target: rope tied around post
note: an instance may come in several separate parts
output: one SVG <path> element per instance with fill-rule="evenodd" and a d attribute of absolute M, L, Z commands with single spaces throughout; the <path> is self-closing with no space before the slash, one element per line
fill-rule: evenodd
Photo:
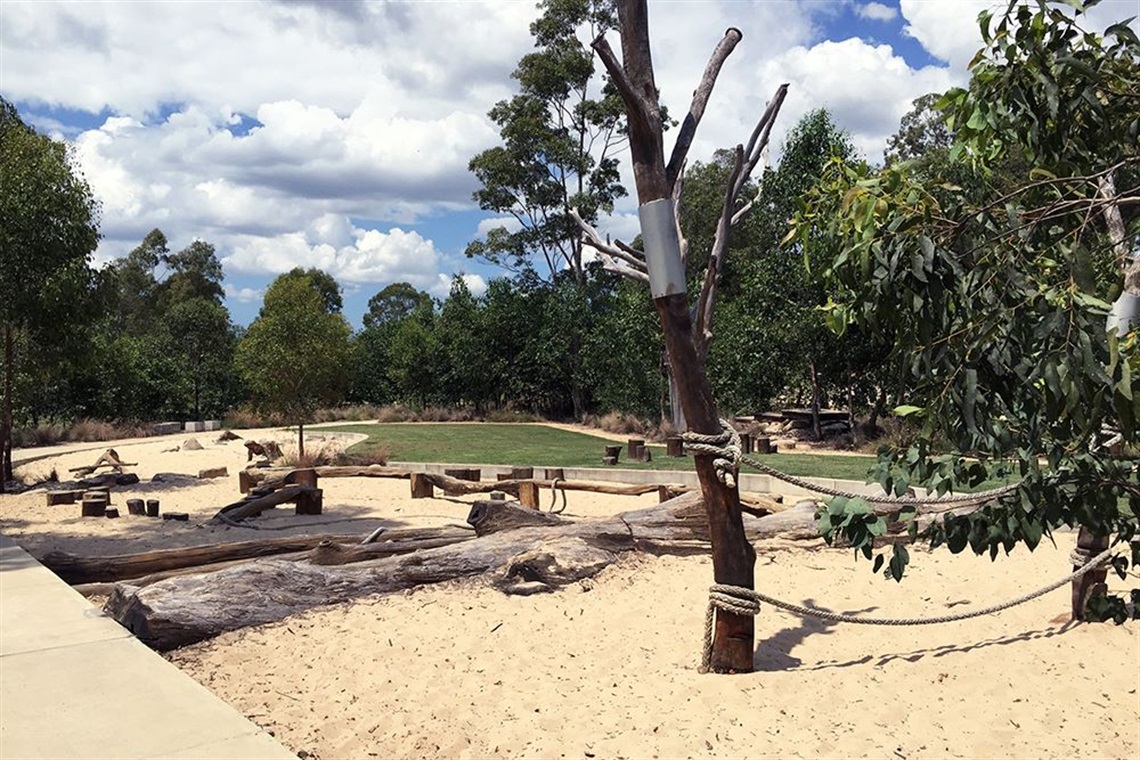
<path fill-rule="evenodd" d="M 807 607 L 783 601 L 751 589 L 722 584 L 714 584 L 710 588 L 706 619 L 704 647 L 700 672 L 707 673 L 711 663 L 715 609 L 721 609 L 737 615 L 758 614 L 761 602 L 767 603 L 791 613 L 829 621 L 868 625 L 899 626 L 916 626 L 954 622 L 997 613 L 1037 598 L 1066 584 L 1107 563 L 1114 551 L 1109 548 L 1089 560 L 1087 550 L 1074 550 L 1069 559 L 1081 561 L 1081 566 L 1068 576 L 1036 590 L 1007 601 L 982 608 L 953 614 L 921 618 L 893 618 L 859 617 L 817 608 Z"/>
<path fill-rule="evenodd" d="M 681 435 L 685 451 L 692 454 L 710 455 L 714 457 L 714 467 L 719 481 L 729 488 L 736 488 L 736 476 L 739 471 L 742 453 L 740 436 L 730 423 L 723 418 L 719 420 L 721 428 L 720 434 L 703 434 L 685 430 Z"/>

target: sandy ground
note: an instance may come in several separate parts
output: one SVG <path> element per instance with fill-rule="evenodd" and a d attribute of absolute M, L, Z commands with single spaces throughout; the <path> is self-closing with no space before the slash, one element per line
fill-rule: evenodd
<path fill-rule="evenodd" d="M 765 608 L 757 619 L 756 673 L 719 677 L 698 674 L 706 590 L 713 576 L 708 558 L 634 556 L 586 581 L 554 594 L 508 598 L 476 578 L 307 612 L 272 625 L 235 632 L 170 654 L 172 661 L 300 754 L 315 758 L 404 757 L 650 758 L 699 757 L 1140 757 L 1140 636 L 1135 625 L 1069 625 L 1067 587 L 996 616 L 927 627 L 887 628 L 826 623 Z M 0 529 L 37 556 L 52 550 L 101 555 L 311 532 L 364 534 L 379 526 L 462 524 L 468 507 L 457 499 L 411 500 L 406 480 L 326 479 L 324 515 L 301 518 L 282 508 L 258 521 L 262 531 L 201 525 L 221 506 L 238 498 L 237 473 L 247 458 L 242 442 L 214 443 L 217 433 L 201 433 L 202 451 L 170 451 L 189 435 L 114 445 L 145 483 L 115 490 L 113 500 L 125 515 L 126 498 L 159 498 L 163 509 L 190 512 L 189 524 L 125 516 L 117 520 L 78 517 L 79 505 L 45 507 L 43 491 L 0 497 Z M 1031 554 L 1020 548 L 998 561 L 914 550 L 912 567 L 902 585 L 886 581 L 845 551 L 803 546 L 759 546 L 757 585 L 774 596 L 845 612 L 895 616 L 935 615 L 1006 600 L 1066 574 L 1071 533 Z M 655 503 L 656 496 L 617 497 L 571 492 L 568 512 L 581 516 L 610 514 Z M 104 447 L 88 445 L 26 466 L 28 476 L 90 463 Z M 158 472 L 189 473 L 217 465 L 229 467 L 229 477 L 177 486 L 145 482 Z M 1110 586 L 1119 590 L 1135 584 L 1110 577 Z"/>

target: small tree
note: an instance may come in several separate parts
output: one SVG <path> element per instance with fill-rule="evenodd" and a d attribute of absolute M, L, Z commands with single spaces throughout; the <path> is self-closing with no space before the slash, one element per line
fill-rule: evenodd
<path fill-rule="evenodd" d="M 928 529 L 932 544 L 996 555 L 1022 542 L 1030 549 L 1060 525 L 1081 526 L 1083 546 L 1135 539 L 1140 521 L 1140 467 L 1113 452 L 1140 443 L 1140 332 L 1106 331 L 1107 302 L 1122 291 L 1140 301 L 1140 262 L 1125 255 L 1140 229 L 1140 39 L 1124 24 L 1113 25 L 1103 36 L 1083 30 L 1074 16 L 1041 0 L 1011 7 L 1003 17 L 980 16 L 986 48 L 975 57 L 969 88 L 950 91 L 940 103 L 956 136 L 949 153 L 956 177 L 931 176 L 936 167 L 901 161 L 878 171 L 836 163 L 797 222 L 805 246 L 821 239 L 842 242 L 830 273 L 835 296 L 830 308 L 832 324 L 891 330 L 896 337 L 896 365 L 907 380 L 908 403 L 895 411 L 920 422 L 913 441 L 881 455 L 878 479 L 886 489 L 902 493 L 913 482 L 945 493 L 1011 474 L 1020 479 L 1016 491 L 970 515 L 950 515 Z M 848 519 L 865 507 L 856 503 L 829 513 L 823 527 L 842 532 L 869 558 L 876 523 Z M 899 579 L 909 557 L 901 546 L 895 549 L 889 572 Z M 1126 613 L 1122 599 L 1096 602 L 1120 621 Z M 1015 156 L 1031 169 L 1019 178 L 1002 171 Z"/>
<path fill-rule="evenodd" d="M 93 289 L 94 276 L 87 264 L 99 240 L 96 221 L 98 206 L 86 181 L 73 169 L 66 146 L 36 132 L 22 121 L 13 105 L 0 97 L 0 328 L 3 332 L 3 408 L 0 414 L 0 491 L 13 474 L 11 461 L 14 381 L 16 372 L 14 347 L 17 332 L 50 324 L 57 334 L 74 326 L 81 311 L 54 299 L 52 295 L 67 291 L 74 299 Z"/>
<path fill-rule="evenodd" d="M 287 422 L 298 426 L 298 451 L 304 453 L 303 425 L 318 405 L 341 399 L 351 375 L 353 351 L 350 327 L 341 314 L 329 313 L 322 293 L 308 277 L 289 274 L 277 278 L 267 291 L 261 311 L 238 345 L 235 359 L 237 367 L 251 390 L 263 406 L 284 416 Z"/>

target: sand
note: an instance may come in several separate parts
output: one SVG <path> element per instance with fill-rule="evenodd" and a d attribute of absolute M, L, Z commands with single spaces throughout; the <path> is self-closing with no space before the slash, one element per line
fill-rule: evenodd
<path fill-rule="evenodd" d="M 309 611 L 272 625 L 235 632 L 168 654 L 169 659 L 302 756 L 321 758 L 396 757 L 661 758 L 686 757 L 1140 757 L 1140 637 L 1135 626 L 1068 624 L 1068 587 L 998 615 L 934 626 L 891 628 L 824 623 L 765 607 L 757 619 L 756 673 L 721 677 L 698 674 L 706 591 L 713 575 L 708 558 L 631 556 L 591 579 L 549 595 L 507 597 L 476 578 Z M 190 512 L 189 524 L 125 517 L 115 520 L 78 517 L 79 506 L 45 507 L 43 492 L 0 497 L 0 530 L 37 555 L 53 550 L 101 555 L 310 532 L 367 533 L 375 527 L 462 524 L 468 506 L 460 499 L 411 500 L 406 480 L 324 479 L 325 514 L 301 518 L 282 508 L 257 523 L 277 533 L 200 525 L 221 506 L 238 497 L 236 472 L 246 463 L 243 442 L 212 443 L 217 434 L 195 434 L 204 451 L 167 451 L 190 435 L 113 445 L 145 482 L 156 472 L 194 473 L 205 467 L 227 466 L 229 477 L 173 488 L 149 483 L 117 490 L 113 498 L 125 514 L 125 498 L 160 498 L 163 509 Z M 776 597 L 851 613 L 897 616 L 935 615 L 1006 600 L 1066 574 L 1073 534 L 1060 534 L 1031 554 L 1022 548 L 994 563 L 984 558 L 913 550 L 912 568 L 901 585 L 885 580 L 845 551 L 801 544 L 758 547 L 757 585 Z M 582 516 L 609 514 L 652 504 L 656 496 L 618 497 L 571 492 L 568 512 Z M 30 474 L 90 463 L 106 447 L 88 446 L 26 466 Z M 1110 587 L 1120 591 L 1137 584 L 1110 576 Z"/>

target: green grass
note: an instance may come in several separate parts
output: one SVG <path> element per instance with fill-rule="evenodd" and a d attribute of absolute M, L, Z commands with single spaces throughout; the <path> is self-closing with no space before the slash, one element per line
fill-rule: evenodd
<path fill-rule="evenodd" d="M 326 430 L 369 434 L 369 439 L 350 448 L 350 453 L 363 453 L 376 446 L 386 446 L 392 461 L 548 467 L 601 467 L 604 446 L 609 442 L 594 436 L 537 425 L 481 423 L 477 424 L 432 423 L 387 423 L 383 424 L 352 424 L 322 428 Z M 762 461 L 782 471 L 793 475 L 865 481 L 867 472 L 875 461 L 873 457 L 801 453 L 766 455 Z M 668 470 L 692 470 L 692 457 L 673 458 L 665 456 L 664 447 L 651 445 L 653 460 L 648 463 L 630 462 L 623 456 L 618 466 L 630 469 Z"/>

